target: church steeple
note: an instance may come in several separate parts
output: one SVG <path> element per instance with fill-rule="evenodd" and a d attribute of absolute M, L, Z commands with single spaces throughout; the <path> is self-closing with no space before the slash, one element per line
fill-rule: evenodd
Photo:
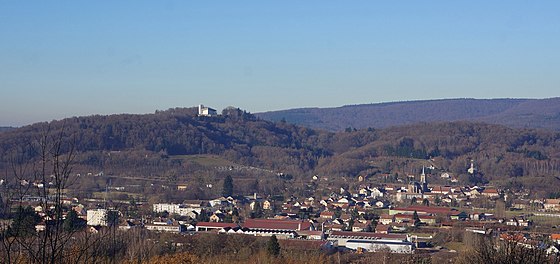
<path fill-rule="evenodd" d="M 422 189 L 422 193 L 429 192 L 430 192 L 430 188 L 429 190 L 428 185 L 425 172 L 425 168 L 423 165 L 422 170 L 421 177 L 420 177 Z"/>
<path fill-rule="evenodd" d="M 471 160 L 470 168 L 467 171 L 468 173 L 472 175 L 476 172 L 476 168 L 474 166 L 474 160 Z"/>
<path fill-rule="evenodd" d="M 426 183 L 425 167 L 423 165 L 422 170 L 422 172 L 420 176 L 420 180 L 422 184 Z"/>

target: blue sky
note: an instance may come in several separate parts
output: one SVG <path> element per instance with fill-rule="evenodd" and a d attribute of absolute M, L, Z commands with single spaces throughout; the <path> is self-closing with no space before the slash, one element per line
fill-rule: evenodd
<path fill-rule="evenodd" d="M 0 1 L 0 125 L 20 125 L 72 116 L 119 113 L 148 113 L 173 107 L 194 106 L 202 103 L 219 109 L 231 105 L 254 112 L 301 107 L 321 107 L 393 101 L 466 97 L 473 98 L 543 98 L 560 96 L 560 1 L 443 1 L 303 1 Z"/>

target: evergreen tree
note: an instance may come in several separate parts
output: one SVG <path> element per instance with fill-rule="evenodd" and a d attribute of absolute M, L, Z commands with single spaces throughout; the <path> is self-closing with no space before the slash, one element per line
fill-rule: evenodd
<path fill-rule="evenodd" d="M 234 223 L 238 223 L 239 221 L 239 213 L 237 207 L 233 207 L 232 214 L 232 220 Z"/>
<path fill-rule="evenodd" d="M 73 232 L 81 229 L 86 226 L 86 224 L 84 220 L 79 218 L 77 214 L 74 210 L 70 210 L 67 215 L 66 218 L 63 223 L 63 227 L 64 231 L 69 232 Z"/>
<path fill-rule="evenodd" d="M 5 216 L 7 209 L 6 211 L 7 207 L 5 202 L 4 204 L 4 200 L 0 192 L 0 219 L 3 219 Z"/>
<path fill-rule="evenodd" d="M 413 215 L 414 225 L 416 226 L 421 223 L 421 221 L 418 215 L 417 211 L 414 211 Z"/>
<path fill-rule="evenodd" d="M 254 204 L 253 209 L 251 213 L 251 218 L 261 218 L 263 215 L 263 210 L 261 205 L 260 202 L 256 201 L 254 201 Z"/>
<path fill-rule="evenodd" d="M 231 176 L 229 175 L 228 174 L 224 180 L 223 187 L 223 191 L 222 193 L 224 197 L 228 197 L 233 195 L 233 180 Z"/>
<path fill-rule="evenodd" d="M 436 196 L 434 201 L 436 205 L 440 205 L 442 201 L 439 195 Z"/>
<path fill-rule="evenodd" d="M 114 210 L 109 210 L 107 213 L 106 220 L 109 227 L 114 227 L 118 226 L 119 222 L 119 212 Z"/>
<path fill-rule="evenodd" d="M 209 217 L 205 209 L 202 209 L 200 213 L 198 214 L 197 214 L 196 218 L 197 222 L 209 222 Z"/>
<path fill-rule="evenodd" d="M 23 237 L 28 236 L 35 234 L 36 230 L 35 226 L 41 221 L 41 217 L 29 206 L 25 207 L 19 206 L 16 213 L 11 226 L 10 229 L 12 235 L 17 236 Z"/>
<path fill-rule="evenodd" d="M 275 235 L 272 235 L 269 240 L 267 244 L 267 251 L 270 256 L 272 256 L 276 257 L 280 255 L 280 249 L 281 251 L 280 245 Z"/>

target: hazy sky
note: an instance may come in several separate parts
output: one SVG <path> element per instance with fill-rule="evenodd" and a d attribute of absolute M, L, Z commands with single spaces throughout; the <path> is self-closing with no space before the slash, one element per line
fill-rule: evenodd
<path fill-rule="evenodd" d="M 467 97 L 478 98 L 542 98 L 560 96 L 560 1 L 397 1 L 320 1 L 0 1 L 0 125 L 20 125 L 79 115 L 119 113 L 148 113 L 173 107 L 194 106 L 202 103 L 218 109 L 231 105 L 253 112 L 300 107 L 326 106 L 408 100 Z"/>

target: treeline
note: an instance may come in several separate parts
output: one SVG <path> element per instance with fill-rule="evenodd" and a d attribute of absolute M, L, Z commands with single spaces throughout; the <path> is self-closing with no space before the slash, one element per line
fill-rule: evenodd
<path fill-rule="evenodd" d="M 196 168 L 174 158 L 181 155 L 208 154 L 216 155 L 236 163 L 282 172 L 295 177 L 319 174 L 328 176 L 354 177 L 379 173 L 414 173 L 413 167 L 418 160 L 435 159 L 439 171 L 449 171 L 465 181 L 507 181 L 530 177 L 552 177 L 560 174 L 560 133 L 527 129 L 515 129 L 497 125 L 462 122 L 440 123 L 427 123 L 383 129 L 349 129 L 344 132 L 335 133 L 301 127 L 280 121 L 275 123 L 261 120 L 253 115 L 237 108 L 227 108 L 218 117 L 198 117 L 195 108 L 177 108 L 144 115 L 120 115 L 77 117 L 46 123 L 40 123 L 1 133 L 0 140 L 1 169 L 6 172 L 10 164 L 16 161 L 25 163 L 37 158 L 36 147 L 45 136 L 62 138 L 67 144 L 61 145 L 69 151 L 72 146 L 76 156 L 74 166 L 94 168 L 100 171 L 112 170 L 124 175 L 170 177 L 175 175 L 192 173 Z M 477 178 L 467 177 L 466 170 L 472 160 L 478 170 Z"/>

